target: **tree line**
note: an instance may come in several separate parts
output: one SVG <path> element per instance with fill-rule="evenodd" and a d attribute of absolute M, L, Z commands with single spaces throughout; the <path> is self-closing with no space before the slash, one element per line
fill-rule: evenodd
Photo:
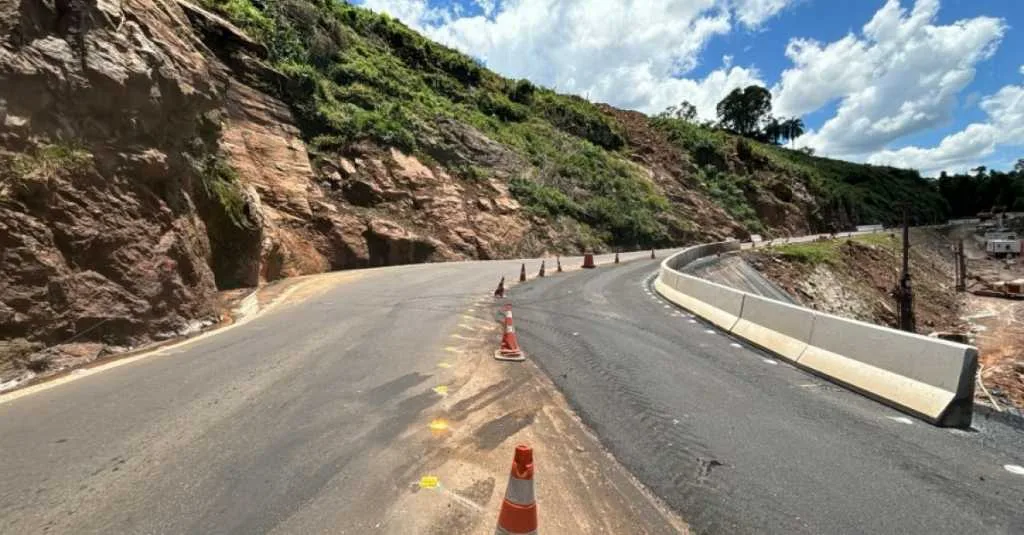
<path fill-rule="evenodd" d="M 780 145 L 786 142 L 793 142 L 805 133 L 805 125 L 799 117 L 781 118 L 775 117 L 772 113 L 771 93 L 764 87 L 752 85 L 745 88 L 737 88 L 732 91 L 717 104 L 716 109 L 718 122 L 710 121 L 700 123 L 705 127 L 720 128 L 745 137 L 766 143 Z M 661 118 L 674 118 L 697 124 L 697 108 L 686 100 L 677 105 L 669 107 L 657 116 Z M 813 153 L 813 149 L 807 148 L 803 152 Z"/>
<path fill-rule="evenodd" d="M 936 181 L 939 192 L 946 200 L 950 207 L 952 217 L 957 218 L 973 217 L 982 212 L 998 211 L 1024 211 L 1024 159 L 1018 159 L 1012 171 L 1005 172 L 987 169 L 984 165 L 973 169 L 968 173 L 949 174 L 943 171 Z"/>

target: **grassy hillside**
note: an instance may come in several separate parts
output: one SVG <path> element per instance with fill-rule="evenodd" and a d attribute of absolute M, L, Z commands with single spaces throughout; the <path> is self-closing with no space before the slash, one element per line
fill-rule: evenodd
<path fill-rule="evenodd" d="M 268 63 L 281 74 L 263 87 L 291 105 L 313 155 L 333 153 L 361 140 L 396 147 L 443 167 L 464 181 L 488 177 L 488 166 L 437 161 L 444 157 L 425 149 L 421 141 L 434 135 L 443 119 L 469 125 L 521 156 L 526 163 L 508 183 L 512 192 L 529 213 L 552 222 L 568 220 L 600 242 L 619 245 L 659 245 L 699 235 L 703 215 L 673 202 L 636 161 L 636 151 L 614 117 L 581 98 L 557 94 L 526 81 L 501 78 L 468 56 L 428 40 L 392 18 L 334 0 L 202 0 L 205 6 L 227 17 L 266 47 Z M 808 229 L 891 220 L 895 203 L 913 199 L 918 221 L 944 218 L 945 202 L 915 173 L 811 157 L 670 119 L 650 120 L 688 160 L 697 163 L 693 176 L 675 177 L 723 207 L 729 215 L 749 231 L 771 232 L 780 223 L 766 218 L 765 197 L 791 211 L 799 209 Z"/>

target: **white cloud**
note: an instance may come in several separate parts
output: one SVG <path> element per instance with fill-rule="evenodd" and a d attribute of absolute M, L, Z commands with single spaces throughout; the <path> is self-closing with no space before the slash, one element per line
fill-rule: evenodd
<path fill-rule="evenodd" d="M 909 12 L 901 7 L 899 0 L 889 0 L 864 27 L 861 36 L 851 34 L 827 45 L 804 39 L 792 39 L 785 53 L 796 65 L 785 71 L 774 91 L 777 111 L 783 115 L 803 115 L 838 100 L 837 113 L 816 131 L 801 140 L 802 144 L 813 147 L 823 154 L 855 159 L 863 159 L 901 137 L 938 126 L 950 120 L 957 106 L 957 95 L 975 78 L 975 64 L 990 57 L 1007 28 L 1001 19 L 978 17 L 941 26 L 936 24 L 939 0 L 918 0 Z"/>
<path fill-rule="evenodd" d="M 746 26 L 750 28 L 755 28 L 761 25 L 765 21 L 772 17 L 789 5 L 793 3 L 792 0 L 735 0 L 734 7 L 737 18 Z"/>
<path fill-rule="evenodd" d="M 1020 68 L 1019 72 L 1023 75 L 1024 75 L 1024 66 L 1023 64 Z"/>
<path fill-rule="evenodd" d="M 926 174 L 933 175 L 941 171 L 958 172 L 972 167 L 981 159 L 994 153 L 999 145 L 1024 146 L 1024 86 L 1004 86 L 995 94 L 982 99 L 980 106 L 988 117 L 987 122 L 970 124 L 963 130 L 945 138 L 934 148 L 906 147 L 896 150 L 885 150 L 874 154 L 868 159 L 870 163 L 920 169 Z"/>
<path fill-rule="evenodd" d="M 503 2 L 476 0 L 486 15 L 466 17 L 429 8 L 427 0 L 364 0 L 365 7 L 388 13 L 430 37 L 486 61 L 487 66 L 508 77 L 527 78 L 544 85 L 623 107 L 654 113 L 686 99 L 694 104 L 703 118 L 714 118 L 714 106 L 727 92 L 741 84 L 762 83 L 756 68 L 727 64 L 698 81 L 683 77 L 698 65 L 700 54 L 708 40 L 733 30 L 734 19 L 748 27 L 757 27 L 795 0 L 510 0 Z"/>

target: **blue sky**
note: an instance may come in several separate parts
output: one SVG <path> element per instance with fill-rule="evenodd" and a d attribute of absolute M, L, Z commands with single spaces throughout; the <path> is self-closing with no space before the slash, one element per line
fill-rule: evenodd
<path fill-rule="evenodd" d="M 696 105 L 703 119 L 714 118 L 714 104 L 732 88 L 754 83 L 771 88 L 778 114 L 802 116 L 810 132 L 797 142 L 831 157 L 916 168 L 927 174 L 962 170 L 979 165 L 1005 169 L 1024 154 L 1024 0 L 360 0 L 367 7 L 393 15 L 432 38 L 482 59 L 495 71 L 623 107 L 653 113 L 684 99 Z"/>

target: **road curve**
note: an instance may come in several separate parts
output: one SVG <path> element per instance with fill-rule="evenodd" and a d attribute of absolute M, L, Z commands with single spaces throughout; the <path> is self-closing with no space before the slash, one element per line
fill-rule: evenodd
<path fill-rule="evenodd" d="M 497 363 L 492 358 L 499 334 L 491 292 L 502 274 L 517 281 L 520 263 L 506 261 L 422 265 L 329 274 L 304 281 L 289 299 L 248 322 L 191 343 L 50 388 L 0 400 L 0 533 L 239 533 L 482 533 L 492 531 L 508 472 L 513 440 L 523 435 L 536 445 L 542 522 L 554 532 L 628 532 L 637 526 L 649 533 L 676 533 L 682 525 L 656 505 L 579 425 L 535 368 Z M 443 485 L 417 493 L 415 482 L 425 475 L 438 476 Z M 435 434 L 427 424 L 445 417 L 450 428 Z M 562 259 L 566 266 L 579 266 L 580 258 Z M 528 262 L 531 278 L 540 262 Z"/>
<path fill-rule="evenodd" d="M 565 394 L 574 408 L 621 462 L 687 520 L 697 533 L 887 533 L 910 534 L 963 533 L 1024 533 L 1024 478 L 1005 469 L 1005 465 L 1024 465 L 1024 432 L 978 418 L 972 431 L 935 428 L 767 356 L 694 319 L 653 294 L 648 284 L 657 271 L 657 262 L 639 261 L 570 277 L 533 282 L 514 295 L 521 342 Z"/>

